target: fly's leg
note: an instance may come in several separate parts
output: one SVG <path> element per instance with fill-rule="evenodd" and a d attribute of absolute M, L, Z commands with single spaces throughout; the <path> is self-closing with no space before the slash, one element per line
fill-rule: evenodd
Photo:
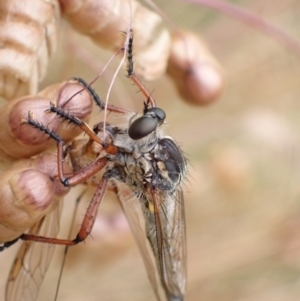
<path fill-rule="evenodd" d="M 89 136 L 89 138 L 96 142 L 100 144 L 103 144 L 102 140 L 96 135 L 93 131 L 86 123 L 82 121 L 78 118 L 66 112 L 62 109 L 58 107 L 56 107 L 54 103 L 50 103 L 50 108 L 45 111 L 47 113 L 54 113 L 60 117 L 63 118 L 73 124 L 78 127 Z"/>
<path fill-rule="evenodd" d="M 1 252 L 8 248 L 17 242 L 20 238 L 20 237 L 17 238 L 11 241 L 3 243 L 0 247 L 0 252 Z"/>
<path fill-rule="evenodd" d="M 150 103 L 152 107 L 156 107 L 156 105 L 155 101 L 149 92 L 142 83 L 136 75 L 134 71 L 133 51 L 133 32 L 131 29 L 127 50 L 127 58 L 128 62 L 127 67 L 127 75 L 140 90 L 147 99 L 147 104 L 149 104 Z"/>
<path fill-rule="evenodd" d="M 73 186 L 85 181 L 97 173 L 106 166 L 108 160 L 107 157 L 96 158 L 96 159 L 84 168 L 75 172 L 71 177 L 65 178 L 63 171 L 63 166 L 64 152 L 63 147 L 65 143 L 61 137 L 40 123 L 34 120 L 33 114 L 29 112 L 28 115 L 28 119 L 22 121 L 22 123 L 26 123 L 34 127 L 48 135 L 57 142 L 58 175 L 62 183 L 66 186 Z M 56 238 L 40 237 L 35 235 L 25 234 L 21 235 L 20 239 L 54 244 L 67 245 L 69 246 L 74 245 L 84 240 L 88 236 L 92 229 L 94 224 L 98 209 L 107 187 L 108 180 L 111 176 L 111 172 L 106 172 L 99 183 L 95 193 L 86 212 L 81 228 L 75 239 L 71 240 L 57 239 Z M 60 109 L 50 106 L 54 109 L 55 113 L 81 128 L 90 138 L 92 140 L 102 145 L 104 150 L 109 154 L 114 154 L 117 152 L 117 148 L 111 144 L 105 144 L 84 122 Z"/>
<path fill-rule="evenodd" d="M 59 177 L 62 183 L 64 184 L 65 176 L 64 178 L 63 171 L 63 160 L 64 154 L 63 149 L 64 141 L 60 138 L 58 134 L 51 130 L 47 127 L 37 121 L 33 119 L 33 115 L 29 110 L 27 119 L 22 120 L 20 124 L 28 124 L 41 131 L 48 135 L 57 142 L 57 146 L 58 170 Z"/>
<path fill-rule="evenodd" d="M 80 83 L 84 86 L 84 88 L 73 95 L 71 99 L 75 96 L 80 93 L 84 90 L 87 89 L 92 96 L 97 106 L 102 110 L 106 109 L 105 108 L 105 105 L 97 94 L 87 82 L 81 78 L 77 77 L 73 77 L 72 79 Z M 111 105 L 107 105 L 107 110 L 111 112 L 123 114 L 129 113 L 131 111 L 121 108 Z"/>
<path fill-rule="evenodd" d="M 24 240 L 28 240 L 38 242 L 55 244 L 62 245 L 70 246 L 75 245 L 85 240 L 91 231 L 93 227 L 97 214 L 99 206 L 102 200 L 112 178 L 120 178 L 119 170 L 116 168 L 107 171 L 103 176 L 90 203 L 86 212 L 80 229 L 75 239 L 71 240 L 67 239 L 62 239 L 43 237 L 27 234 L 20 235 L 20 239 Z"/>
<path fill-rule="evenodd" d="M 85 181 L 97 173 L 106 165 L 107 161 L 107 157 L 97 158 L 92 162 L 84 168 L 74 173 L 71 177 L 67 178 L 64 175 L 63 168 L 64 152 L 63 147 L 65 143 L 57 134 L 37 121 L 33 119 L 33 115 L 30 111 L 28 114 L 28 119 L 22 121 L 23 124 L 26 123 L 34 127 L 48 135 L 57 142 L 57 150 L 58 176 L 65 187 L 77 185 Z M 63 112 L 69 121 L 74 123 L 76 125 L 80 126 L 83 131 L 93 140 L 97 142 L 102 145 L 105 151 L 110 154 L 114 154 L 117 152 L 117 148 L 111 144 L 103 145 L 101 139 L 84 123 L 77 118 L 66 113 L 61 110 L 61 114 Z"/>
<path fill-rule="evenodd" d="M 38 242 L 55 244 L 62 245 L 70 246 L 75 245 L 85 240 L 91 231 L 93 227 L 97 214 L 99 206 L 102 200 L 106 190 L 109 178 L 109 174 L 105 174 L 98 185 L 97 189 L 90 203 L 86 212 L 80 229 L 75 239 L 71 240 L 67 239 L 61 239 L 37 236 L 28 234 L 24 234 L 20 236 L 20 240 L 28 240 Z"/>

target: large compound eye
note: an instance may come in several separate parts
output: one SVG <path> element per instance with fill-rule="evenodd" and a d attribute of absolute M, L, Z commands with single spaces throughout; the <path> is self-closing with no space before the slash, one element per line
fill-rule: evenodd
<path fill-rule="evenodd" d="M 153 108 L 148 109 L 146 113 L 147 115 L 151 114 L 152 115 L 154 114 L 153 118 L 155 118 L 158 122 L 159 124 L 163 123 L 164 119 L 165 120 L 166 116 L 165 112 L 162 109 L 155 107 Z"/>
<path fill-rule="evenodd" d="M 134 140 L 138 140 L 141 139 L 145 137 L 155 130 L 158 124 L 157 120 L 151 117 L 147 117 L 143 116 L 134 121 L 130 126 L 128 132 L 129 137 Z"/>

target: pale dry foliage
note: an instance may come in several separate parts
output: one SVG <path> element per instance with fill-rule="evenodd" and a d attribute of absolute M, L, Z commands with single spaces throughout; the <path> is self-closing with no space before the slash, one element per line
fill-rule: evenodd
<path fill-rule="evenodd" d="M 299 300 L 300 294 L 299 277 L 300 273 L 299 198 L 300 143 L 299 138 L 299 59 L 272 40 L 249 28 L 218 13 L 189 4 L 177 2 L 170 8 L 169 1 L 161 1 L 160 6 L 176 24 L 202 34 L 224 69 L 228 83 L 225 95 L 213 106 L 201 109 L 184 104 L 167 77 L 148 85 L 159 105 L 167 110 L 168 131 L 182 145 L 191 162 L 190 179 L 185 188 L 188 236 L 188 284 L 186 300 L 204 301 Z M 61 287 L 59 300 L 153 300 L 153 295 L 136 248 L 122 221 L 115 222 L 116 210 L 112 201 L 101 204 L 99 221 L 95 226 L 92 236 L 86 243 L 71 249 Z M 90 57 L 95 65 L 99 50 L 85 38 L 74 33 L 64 23 L 60 29 L 66 30 L 43 86 L 77 75 L 92 79 L 96 72 L 88 67 Z M 274 1 L 265 0 L 243 3 L 266 18 L 272 20 L 299 38 L 299 19 L 300 7 L 296 0 Z M 112 99 L 117 104 L 135 104 L 137 110 L 141 108 L 141 96 L 125 83 L 117 83 Z M 60 259 L 55 259 L 53 263 L 54 274 L 49 273 L 47 283 L 42 289 L 40 300 L 52 300 Z M 1 254 L 2 271 L 0 291 L 1 296 L 16 247 Z M 97 92 L 104 97 L 107 85 L 106 79 L 97 84 Z M 100 66 L 106 61 L 109 55 L 105 52 L 99 54 Z M 67 224 L 68 217 L 63 215 L 63 219 Z M 89 54 L 82 51 L 82 44 Z M 77 56 L 81 53 L 82 61 Z"/>

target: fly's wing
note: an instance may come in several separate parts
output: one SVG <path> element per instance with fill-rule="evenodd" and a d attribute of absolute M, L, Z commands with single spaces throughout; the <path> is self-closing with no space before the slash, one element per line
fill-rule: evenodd
<path fill-rule="evenodd" d="M 147 240 L 145 228 L 145 221 L 140 202 L 140 200 L 135 197 L 131 190 L 124 184 L 116 181 L 114 184 L 119 201 L 126 216 L 132 232 L 134 236 L 140 250 L 146 269 L 147 274 L 157 299 L 159 301 L 163 300 L 159 288 L 159 277 L 154 257 Z"/>
<path fill-rule="evenodd" d="M 186 287 L 186 241 L 185 218 L 183 196 L 182 190 L 177 190 L 175 193 L 171 194 L 164 192 L 152 191 L 153 203 L 153 209 L 145 215 L 147 236 L 150 242 L 152 249 L 155 254 L 156 261 L 159 271 L 162 284 L 165 290 L 168 301 L 183 301 Z"/>
<path fill-rule="evenodd" d="M 158 301 L 164 299 L 161 295 L 161 286 L 164 291 L 168 301 L 183 301 L 184 297 L 186 281 L 186 252 L 185 229 L 185 222 L 183 198 L 183 194 L 180 190 L 172 196 L 167 194 L 159 195 L 155 195 L 153 202 L 154 206 L 152 210 L 142 206 L 142 201 L 134 197 L 133 193 L 128 190 L 125 185 L 117 182 L 118 196 L 141 252 L 148 276 Z M 149 239 L 150 243 L 146 240 Z"/>
<path fill-rule="evenodd" d="M 9 275 L 8 281 L 6 287 L 6 301 L 32 301 L 36 300 L 41 285 L 50 263 L 55 249 L 55 245 L 43 243 L 37 243 L 30 241 L 24 241 L 21 246 L 18 252 Z M 38 223 L 31 228 L 29 232 L 32 234 L 47 237 L 57 237 L 59 230 L 59 223 L 62 210 L 62 202 L 60 201 L 56 209 L 47 215 Z"/>

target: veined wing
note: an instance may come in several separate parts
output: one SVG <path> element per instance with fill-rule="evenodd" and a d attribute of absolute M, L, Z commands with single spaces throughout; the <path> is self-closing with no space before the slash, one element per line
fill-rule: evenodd
<path fill-rule="evenodd" d="M 144 212 L 146 223 L 147 236 L 150 242 L 152 249 L 155 254 L 156 261 L 159 271 L 161 281 L 166 293 L 168 301 L 183 301 L 186 287 L 186 241 L 185 218 L 183 196 L 183 192 L 179 189 L 172 195 L 166 192 L 156 191 L 152 191 L 153 201 L 153 208 L 148 212 Z"/>
<path fill-rule="evenodd" d="M 38 293 L 51 260 L 55 249 L 55 245 L 43 243 L 36 243 L 32 241 L 24 241 L 21 246 L 17 254 L 9 275 L 6 287 L 6 301 L 33 301 L 37 299 Z M 47 215 L 38 223 L 33 226 L 28 232 L 32 234 L 48 237 L 57 237 L 59 230 L 59 223 L 62 210 L 62 206 L 63 202 L 60 201 L 56 209 Z"/>
<path fill-rule="evenodd" d="M 157 299 L 160 300 L 166 299 L 162 296 L 161 289 L 162 287 L 168 301 L 183 301 L 184 297 L 186 282 L 186 253 L 185 220 L 184 212 L 183 195 L 181 191 L 176 192 L 173 196 L 163 194 L 164 199 L 161 199 L 162 195 L 156 195 L 153 201 L 154 206 L 148 206 L 147 201 L 136 198 L 125 184 L 117 182 L 118 197 L 125 213 L 140 250 L 147 272 L 150 281 Z"/>
<path fill-rule="evenodd" d="M 146 269 L 147 274 L 155 294 L 158 301 L 161 301 L 161 293 L 158 286 L 159 277 L 156 266 L 155 262 L 154 255 L 151 251 L 150 246 L 147 240 L 145 228 L 145 222 L 140 202 L 126 185 L 120 182 L 115 182 L 117 193 L 118 198 L 129 223 L 132 232 L 140 250 Z"/>

